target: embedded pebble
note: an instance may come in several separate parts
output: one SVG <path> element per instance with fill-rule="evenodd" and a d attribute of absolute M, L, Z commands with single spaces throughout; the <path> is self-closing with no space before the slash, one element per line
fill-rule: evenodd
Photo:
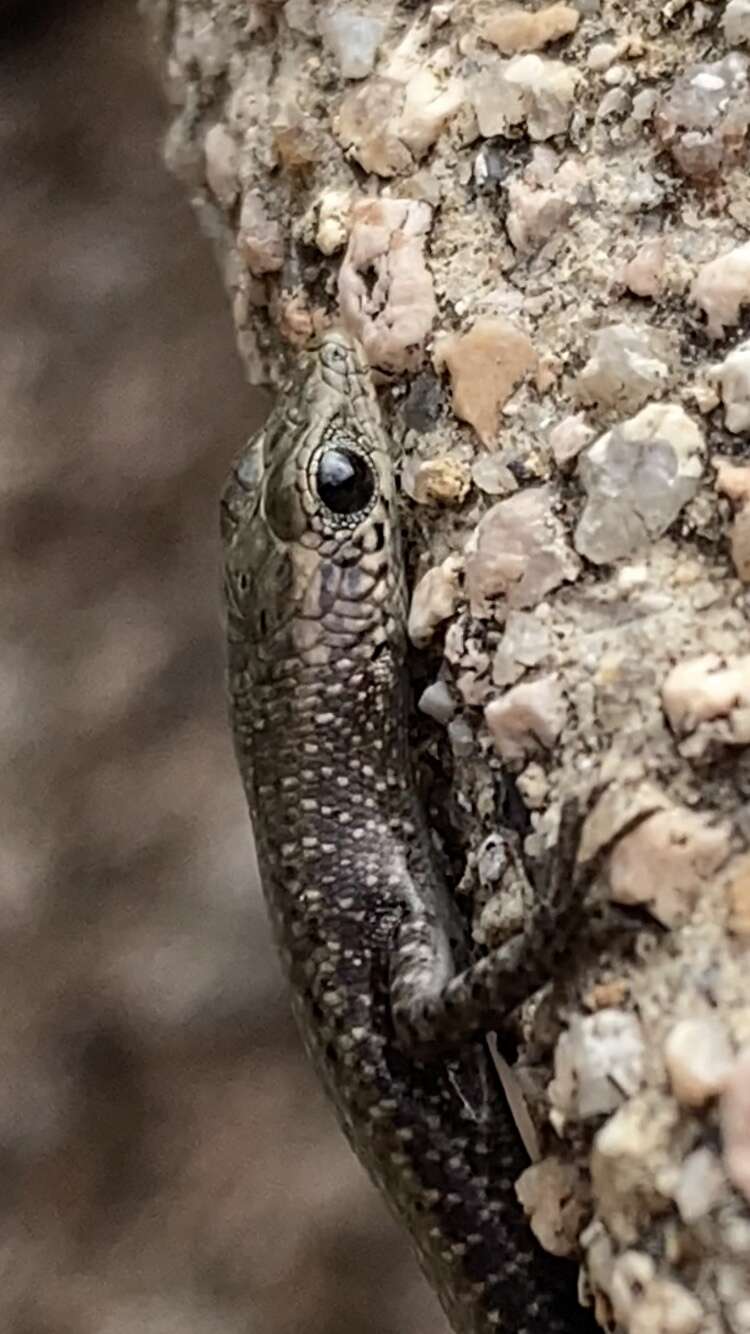
<path fill-rule="evenodd" d="M 716 488 L 733 501 L 743 505 L 750 502 L 750 466 L 737 464 L 732 460 L 719 456 L 714 456 L 712 461 L 716 471 Z"/>
<path fill-rule="evenodd" d="M 603 328 L 597 335 L 593 352 L 576 381 L 577 398 L 584 403 L 595 403 L 624 411 L 634 410 L 665 386 L 669 376 L 669 366 L 654 353 L 651 342 L 651 331 L 639 331 L 626 324 L 615 324 Z"/>
<path fill-rule="evenodd" d="M 313 0 L 285 0 L 284 9 L 284 17 L 291 29 L 307 33 L 314 31 L 315 23 L 315 12 L 313 6 Z"/>
<path fill-rule="evenodd" d="M 730 529 L 730 553 L 738 578 L 744 583 L 750 583 L 750 507 L 746 506 L 736 514 Z"/>
<path fill-rule="evenodd" d="M 624 88 L 614 87 L 601 100 L 597 108 L 597 119 L 601 120 L 614 116 L 621 116 L 625 114 L 630 104 L 629 95 Z"/>
<path fill-rule="evenodd" d="M 707 1147 L 699 1147 L 686 1156 L 681 1166 L 678 1179 L 672 1192 L 675 1203 L 683 1221 L 688 1224 L 694 1224 L 707 1215 L 720 1202 L 725 1184 L 724 1172 L 715 1153 Z"/>
<path fill-rule="evenodd" d="M 573 110 L 580 74 L 574 67 L 559 61 L 546 59 L 534 54 L 526 54 L 488 68 L 475 78 L 471 92 L 480 133 L 484 137 L 507 135 L 512 128 L 525 122 L 531 140 L 546 140 L 567 130 Z"/>
<path fill-rule="evenodd" d="M 565 163 L 546 188 L 541 188 L 531 180 L 518 177 L 509 182 L 507 193 L 509 207 L 506 217 L 506 230 L 515 250 L 520 254 L 529 254 L 538 249 L 546 241 L 557 234 L 572 215 L 583 181 L 583 172 L 575 163 Z"/>
<path fill-rule="evenodd" d="M 549 630 L 537 617 L 529 612 L 510 610 L 506 619 L 503 637 L 493 659 L 492 678 L 494 684 L 501 686 L 513 684 L 527 668 L 540 665 L 551 650 L 552 642 Z"/>
<path fill-rule="evenodd" d="M 518 490 L 518 483 L 512 472 L 500 456 L 489 454 L 479 459 L 472 464 L 471 474 L 473 482 L 479 489 L 487 494 L 498 495 L 513 493 Z"/>
<path fill-rule="evenodd" d="M 743 342 L 733 349 L 722 362 L 711 369 L 710 378 L 719 384 L 724 410 L 724 420 L 726 428 L 729 432 L 735 434 L 747 431 L 750 427 L 750 342 Z"/>
<path fill-rule="evenodd" d="M 451 456 L 421 461 L 415 470 L 413 478 L 413 499 L 420 504 L 428 504 L 437 502 L 445 504 L 454 504 L 462 502 L 468 493 L 470 485 L 470 475 L 467 466 Z"/>
<path fill-rule="evenodd" d="M 223 124 L 219 121 L 209 129 L 205 136 L 204 147 L 206 166 L 206 176 L 209 186 L 217 200 L 226 208 L 231 207 L 237 196 L 239 188 L 238 172 L 239 162 L 239 151 L 236 141 Z"/>
<path fill-rule="evenodd" d="M 477 853 L 477 869 L 481 884 L 486 888 L 494 885 L 512 866 L 512 859 L 507 839 L 498 833 L 491 833 L 482 843 Z M 519 893 L 519 909 L 522 913 L 521 895 Z"/>
<path fill-rule="evenodd" d="M 549 781 L 546 773 L 542 765 L 532 761 L 516 776 L 516 785 L 527 807 L 531 810 L 540 810 L 547 803 L 549 791 Z"/>
<path fill-rule="evenodd" d="M 465 718 L 459 717 L 449 722 L 447 730 L 449 739 L 455 758 L 469 758 L 474 751 L 475 741 L 473 730 Z"/>
<path fill-rule="evenodd" d="M 450 555 L 438 566 L 432 568 L 419 580 L 413 592 L 408 621 L 408 635 L 416 647 L 424 647 L 431 639 L 438 624 L 454 615 L 460 599 L 460 577 L 462 562 L 460 556 Z"/>
<path fill-rule="evenodd" d="M 338 287 L 341 312 L 347 326 L 363 344 L 371 365 L 395 372 L 416 369 L 421 362 L 423 345 L 437 311 L 432 278 L 425 261 L 424 248 L 432 217 L 432 209 L 422 202 L 381 197 L 359 201 L 352 209 L 349 242 L 339 270 Z"/>
<path fill-rule="evenodd" d="M 441 80 L 428 67 L 416 71 L 406 85 L 403 107 L 398 121 L 397 132 L 400 139 L 418 159 L 432 147 L 448 124 L 464 103 L 465 95 L 463 82 L 456 78 Z"/>
<path fill-rule="evenodd" d="M 250 270 L 256 276 L 277 271 L 283 266 L 283 238 L 280 224 L 269 217 L 259 191 L 250 191 L 244 196 L 241 208 L 238 235 L 238 247 Z"/>
<path fill-rule="evenodd" d="M 568 545 L 564 526 L 552 510 L 553 492 L 549 486 L 528 488 L 509 498 L 498 502 L 485 514 L 466 544 L 466 587 L 473 615 L 480 617 L 490 616 L 494 599 L 503 598 L 509 608 L 526 608 L 534 606 L 549 592 L 565 581 L 575 579 L 580 571 L 580 563 Z"/>
<path fill-rule="evenodd" d="M 636 122 L 642 123 L 650 119 L 656 107 L 658 100 L 658 95 L 654 89 L 643 89 L 634 97 L 632 107 L 632 116 Z"/>
<path fill-rule="evenodd" d="M 344 7 L 332 13 L 321 15 L 318 19 L 319 32 L 338 65 L 343 78 L 360 80 L 372 72 L 378 47 L 385 33 L 386 25 L 383 20 L 363 14 L 355 9 Z"/>
<path fill-rule="evenodd" d="M 750 94 L 748 90 L 748 59 L 738 52 L 731 52 L 720 61 L 696 64 L 676 79 L 671 88 L 660 100 L 654 119 L 657 134 L 670 150 L 675 163 L 686 177 L 698 180 L 707 180 L 719 174 L 735 160 L 742 149 L 750 118 Z"/>
<path fill-rule="evenodd" d="M 579 1171 L 573 1164 L 564 1162 L 554 1157 L 547 1157 L 525 1169 L 515 1184 L 516 1195 L 530 1221 L 531 1229 L 544 1249 L 553 1255 L 568 1256 L 575 1252 L 580 1228 L 588 1210 Z"/>
<path fill-rule="evenodd" d="M 461 669 L 458 675 L 456 684 L 464 703 L 475 708 L 483 705 L 491 691 L 489 676 L 490 659 L 477 637 L 471 636 L 466 640 L 460 660 Z"/>
<path fill-rule="evenodd" d="M 722 24 L 726 41 L 730 44 L 750 42 L 750 0 L 729 0 L 722 18 Z"/>
<path fill-rule="evenodd" d="M 447 685 L 441 679 L 426 687 L 419 698 L 418 705 L 419 710 L 442 725 L 449 723 L 456 713 L 457 705 Z"/>
<path fill-rule="evenodd" d="M 305 170 L 322 159 L 326 151 L 326 140 L 320 128 L 305 120 L 297 107 L 292 103 L 287 103 L 278 108 L 273 127 L 273 143 L 281 165 L 289 171 Z"/>
<path fill-rule="evenodd" d="M 743 857 L 732 863 L 731 870 L 732 874 L 727 884 L 726 890 L 729 912 L 729 929 L 732 934 L 742 939 L 750 939 L 750 857 Z"/>
<path fill-rule="evenodd" d="M 617 1256 L 612 1266 L 608 1287 L 614 1313 L 618 1321 L 629 1329 L 635 1305 L 655 1276 L 656 1268 L 653 1258 L 643 1252 L 629 1249 Z"/>
<path fill-rule="evenodd" d="M 438 372 L 447 367 L 451 378 L 453 411 L 459 419 L 469 422 L 485 445 L 493 444 L 495 438 L 500 410 L 527 372 L 535 366 L 537 359 L 532 343 L 526 333 L 503 317 L 480 317 L 466 334 L 447 334 L 437 341 L 433 361 Z"/>
<path fill-rule="evenodd" d="M 318 218 L 315 242 L 319 250 L 324 254 L 330 256 L 345 245 L 349 229 L 352 201 L 350 192 L 342 190 L 328 190 L 323 193 L 318 202 Z"/>
<path fill-rule="evenodd" d="M 564 727 L 567 714 L 567 706 L 559 678 L 555 674 L 513 687 L 500 698 L 491 701 L 484 710 L 485 721 L 497 751 L 505 761 L 519 760 L 542 749 L 551 749 Z"/>
<path fill-rule="evenodd" d="M 549 44 L 573 33 L 578 25 L 580 16 L 578 10 L 566 3 L 556 3 L 534 13 L 515 8 L 489 18 L 482 24 L 481 35 L 494 45 L 505 55 L 538 50 Z"/>
<path fill-rule="evenodd" d="M 404 422 L 408 429 L 423 434 L 430 431 L 440 416 L 442 392 L 440 383 L 431 371 L 419 373 L 411 382 L 403 407 Z M 406 478 L 406 468 L 401 475 Z"/>
<path fill-rule="evenodd" d="M 333 119 L 334 133 L 344 148 L 357 160 L 364 170 L 386 178 L 409 171 L 413 164 L 413 157 L 398 135 L 398 124 L 404 101 L 403 86 L 390 78 L 372 77 L 344 97 Z"/>
<path fill-rule="evenodd" d="M 586 65 L 594 72 L 602 72 L 612 65 L 620 54 L 618 46 L 610 42 L 600 42 L 593 45 L 587 56 Z"/>
<path fill-rule="evenodd" d="M 549 443 L 556 465 L 563 470 L 575 461 L 580 452 L 590 441 L 594 433 L 593 428 L 587 423 L 583 414 L 572 414 L 566 417 L 553 428 L 549 436 Z"/>
<path fill-rule="evenodd" d="M 667 676 L 662 687 L 662 703 L 672 730 L 681 735 L 694 731 L 700 724 L 718 719 L 727 719 L 735 730 L 737 743 L 744 744 L 750 706 L 750 656 L 724 658 L 716 654 L 707 654 L 678 663 Z M 730 728 L 726 738 L 732 740 Z"/>
<path fill-rule="evenodd" d="M 669 1032 L 664 1043 L 664 1058 L 673 1093 L 679 1102 L 690 1107 L 700 1107 L 720 1093 L 726 1085 L 732 1065 L 732 1048 L 726 1028 L 718 1017 L 708 1016 L 680 1020 Z"/>
<path fill-rule="evenodd" d="M 599 1216 L 621 1219 L 632 1236 L 633 1216 L 648 1217 L 651 1212 L 663 1213 L 666 1199 L 658 1183 L 657 1170 L 671 1161 L 679 1112 L 675 1102 L 650 1089 L 636 1094 L 614 1112 L 595 1136 L 591 1161 L 593 1188 L 599 1203 Z"/>
<path fill-rule="evenodd" d="M 626 773 L 616 778 L 624 777 L 625 781 L 610 781 L 590 810 L 584 822 L 578 856 L 582 862 L 587 862 L 600 855 L 624 831 L 626 826 L 633 826 L 645 816 L 669 807 L 669 801 L 665 794 L 653 784 L 642 781 L 629 781 Z"/>
<path fill-rule="evenodd" d="M 709 887 L 716 872 L 727 860 L 730 850 L 730 831 L 726 824 L 712 825 L 707 817 L 683 807 L 672 807 L 649 815 L 616 842 L 609 859 L 608 876 L 612 900 L 624 904 L 645 906 L 657 920 L 670 927 L 683 922 L 690 914 L 700 894 Z"/>
<path fill-rule="evenodd" d="M 575 532 L 575 549 L 597 565 L 627 556 L 666 531 L 686 503 L 696 494 L 703 468 L 700 456 L 705 445 L 702 431 L 680 406 L 670 403 L 649 405 L 636 415 L 606 433 L 582 455 L 577 469 L 588 498 Z"/>
<path fill-rule="evenodd" d="M 607 1008 L 619 1008 L 628 998 L 630 991 L 630 987 L 627 979 L 621 977 L 609 979 L 600 983 L 595 984 L 584 993 L 584 1002 L 586 1007 L 592 1010 L 599 1010 Z"/>
<path fill-rule="evenodd" d="M 707 328 L 710 335 L 717 338 L 722 337 L 725 327 L 738 324 L 741 308 L 750 302 L 750 241 L 733 249 L 702 266 L 691 287 L 691 298 L 704 312 L 707 318 Z"/>
<path fill-rule="evenodd" d="M 720 1104 L 720 1117 L 723 1145 L 723 1157 L 728 1176 L 736 1188 L 750 1201 L 750 1045 L 740 1052 L 731 1070 Z"/>
<path fill-rule="evenodd" d="M 429 150 L 465 102 L 464 82 L 456 78 L 440 78 L 431 68 L 417 68 L 404 84 L 393 77 L 372 77 L 344 97 L 333 121 L 334 132 L 342 144 L 365 170 L 386 178 L 407 173 L 418 159 Z"/>
<path fill-rule="evenodd" d="M 644 1284 L 639 1278 L 633 1284 L 632 1297 L 626 1318 L 622 1303 L 613 1302 L 619 1319 L 627 1322 L 626 1326 L 630 1334 L 699 1334 L 704 1325 L 704 1314 L 701 1304 L 687 1288 L 671 1279 L 654 1278 Z M 617 1292 L 620 1260 L 615 1264 L 615 1276 L 613 1282 L 613 1291 Z"/>
<path fill-rule="evenodd" d="M 644 1046 L 642 1031 L 637 1016 L 611 1007 L 586 1016 L 574 1016 L 568 1029 L 558 1039 L 555 1054 L 555 1076 L 549 1087 L 550 1103 L 564 1119 L 584 1120 L 614 1111 L 625 1098 L 637 1092 L 643 1078 Z"/>

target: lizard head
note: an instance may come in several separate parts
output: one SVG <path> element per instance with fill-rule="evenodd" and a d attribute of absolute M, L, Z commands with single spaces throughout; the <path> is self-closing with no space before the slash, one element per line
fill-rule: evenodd
<path fill-rule="evenodd" d="M 249 641 L 256 658 L 269 661 L 297 656 L 310 663 L 329 664 L 336 659 L 365 658 L 402 642 L 403 594 L 392 462 L 367 368 L 359 347 L 339 331 L 325 335 L 303 382 L 283 394 L 264 429 L 249 444 L 234 467 L 222 496 L 226 586 L 230 641 Z"/>

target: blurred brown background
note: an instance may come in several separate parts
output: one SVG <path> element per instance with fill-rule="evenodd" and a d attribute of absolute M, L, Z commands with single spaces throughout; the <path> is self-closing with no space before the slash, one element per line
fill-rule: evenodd
<path fill-rule="evenodd" d="M 133 0 L 0 5 L 0 334 L 2 613 L 0 624 L 1 839 L 0 918 L 0 1328 L 10 1334 L 432 1334 L 445 1328 L 397 1233 L 348 1152 L 306 1068 L 290 1021 L 252 871 L 249 828 L 224 722 L 216 497 L 227 463 L 265 406 L 244 387 L 217 272 L 180 190 L 160 165 L 159 140 L 165 118 Z"/>

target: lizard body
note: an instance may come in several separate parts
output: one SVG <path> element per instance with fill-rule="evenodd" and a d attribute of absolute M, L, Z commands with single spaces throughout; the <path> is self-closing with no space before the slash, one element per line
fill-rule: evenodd
<path fill-rule="evenodd" d="M 514 1182 L 526 1163 L 518 1136 L 490 1066 L 482 1033 L 542 981 L 555 943 L 560 906 L 541 905 L 532 939 L 513 942 L 509 952 L 469 968 L 464 929 L 438 871 L 415 785 L 407 738 L 408 701 L 404 667 L 406 607 L 392 462 L 367 367 L 358 348 L 339 331 L 325 336 L 305 379 L 282 399 L 234 468 L 223 495 L 229 679 L 234 742 L 255 831 L 262 882 L 303 1039 L 354 1150 L 413 1238 L 422 1264 L 458 1334 L 583 1334 L 594 1327 L 575 1300 L 573 1268 L 537 1248 L 514 1195 Z"/>

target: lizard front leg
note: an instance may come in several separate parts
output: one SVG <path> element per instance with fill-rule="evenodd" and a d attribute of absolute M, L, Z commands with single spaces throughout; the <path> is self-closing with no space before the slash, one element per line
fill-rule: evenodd
<path fill-rule="evenodd" d="M 391 961 L 391 1006 L 394 1023 L 402 1047 L 421 1054 L 461 1044 L 478 1031 L 499 1028 L 511 1010 L 561 971 L 571 942 L 582 922 L 584 899 L 591 875 L 576 865 L 582 819 L 577 801 L 569 800 L 563 806 L 558 837 L 531 919 L 521 933 L 459 973 L 446 978 L 444 941 L 440 924 L 428 909 L 411 911 L 398 930 Z"/>

